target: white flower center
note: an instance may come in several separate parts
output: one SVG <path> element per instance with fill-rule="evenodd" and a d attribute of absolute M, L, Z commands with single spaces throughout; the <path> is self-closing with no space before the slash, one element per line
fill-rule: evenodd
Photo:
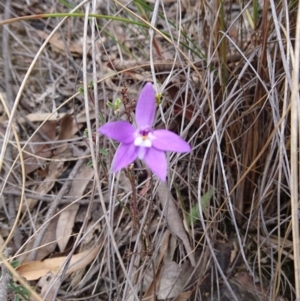
<path fill-rule="evenodd" d="M 146 147 L 150 148 L 152 146 L 152 142 L 150 138 L 149 140 L 148 134 L 147 136 L 140 135 L 135 138 L 134 143 L 135 146 Z"/>
<path fill-rule="evenodd" d="M 155 138 L 153 134 L 152 135 L 152 130 L 150 127 L 149 129 L 143 130 L 137 130 L 135 134 L 135 136 L 134 145 L 140 147 L 140 149 L 147 148 L 151 148 L 152 146 L 152 142 Z"/>

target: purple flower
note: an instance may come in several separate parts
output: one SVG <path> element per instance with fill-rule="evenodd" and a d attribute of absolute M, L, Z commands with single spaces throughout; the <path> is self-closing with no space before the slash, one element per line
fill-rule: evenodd
<path fill-rule="evenodd" d="M 137 158 L 144 160 L 153 173 L 159 177 L 162 181 L 166 181 L 167 167 L 167 163 L 165 151 L 180 152 L 180 153 L 189 152 L 191 149 L 190 145 L 176 134 L 170 131 L 162 129 L 154 130 L 152 126 L 154 122 L 156 108 L 155 93 L 151 83 L 147 83 L 142 90 L 137 103 L 135 116 L 136 118 L 137 129 L 128 122 L 124 121 L 108 122 L 98 129 L 98 132 L 121 143 L 118 148 L 114 157 L 112 165 L 112 171 L 116 172 L 130 164 Z"/>

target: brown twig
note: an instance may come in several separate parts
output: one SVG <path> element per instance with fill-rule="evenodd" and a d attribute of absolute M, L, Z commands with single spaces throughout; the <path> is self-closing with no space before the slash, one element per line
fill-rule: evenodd
<path fill-rule="evenodd" d="M 130 166 L 127 170 L 126 176 L 127 176 L 130 182 L 132 190 L 132 198 L 131 207 L 131 211 L 133 222 L 133 227 L 136 232 L 138 231 L 139 222 L 138 218 L 137 203 L 137 197 L 135 181 L 135 176 L 131 167 Z"/>

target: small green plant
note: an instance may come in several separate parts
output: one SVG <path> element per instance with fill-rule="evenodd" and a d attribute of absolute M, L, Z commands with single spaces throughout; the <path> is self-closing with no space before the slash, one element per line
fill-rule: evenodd
<path fill-rule="evenodd" d="M 85 87 L 81 86 L 80 87 L 79 86 L 77 90 L 82 96 L 84 93 L 84 88 Z M 94 83 L 92 80 L 88 86 L 88 90 L 91 91 L 94 87 Z"/>
<path fill-rule="evenodd" d="M 14 301 L 19 301 L 23 300 L 30 301 L 30 293 L 24 286 L 17 283 L 11 278 L 9 283 L 8 284 L 8 288 L 10 292 L 10 294 L 14 296 Z M 13 261 L 11 264 L 13 268 L 15 268 L 19 266 L 21 262 L 17 261 Z M 0 273 L 0 277 L 2 277 L 2 273 Z M 10 276 L 12 275 L 9 272 Z"/>
<path fill-rule="evenodd" d="M 108 156 L 108 151 L 106 149 L 100 148 L 100 152 L 99 150 L 100 154 L 101 154 L 105 156 Z"/>
<path fill-rule="evenodd" d="M 9 284 L 9 289 L 12 290 L 14 295 L 15 295 L 14 299 L 15 301 L 26 300 L 30 301 L 30 293 L 26 288 L 21 285 L 16 284 L 12 279 Z"/>
<path fill-rule="evenodd" d="M 187 215 L 187 221 L 188 225 L 191 225 L 195 223 L 199 218 L 199 204 L 198 202 L 191 208 L 190 212 L 191 213 Z M 201 198 L 201 205 L 202 211 L 206 209 L 208 206 L 211 198 L 213 194 L 213 190 L 211 187 Z"/>
<path fill-rule="evenodd" d="M 88 134 L 88 129 L 86 128 L 83 133 L 84 137 L 88 138 L 89 137 Z"/>
<path fill-rule="evenodd" d="M 113 102 L 111 102 L 107 101 L 107 106 L 116 114 L 118 114 L 119 113 L 122 102 L 120 98 L 115 98 L 117 99 Z"/>

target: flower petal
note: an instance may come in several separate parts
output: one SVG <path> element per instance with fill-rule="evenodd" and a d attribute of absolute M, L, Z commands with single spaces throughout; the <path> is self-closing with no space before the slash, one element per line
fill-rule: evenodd
<path fill-rule="evenodd" d="M 153 124 L 155 116 L 156 107 L 155 96 L 155 92 L 151 83 L 149 81 L 144 87 L 140 93 L 136 107 L 136 122 L 139 129 L 144 129 L 151 128 Z"/>
<path fill-rule="evenodd" d="M 164 151 L 183 152 L 189 152 L 191 149 L 190 145 L 179 136 L 176 134 L 170 131 L 166 130 L 154 130 L 152 134 L 155 138 L 152 141 L 152 146 L 157 149 L 160 150 Z"/>
<path fill-rule="evenodd" d="M 116 172 L 130 164 L 137 158 L 137 152 L 138 148 L 133 144 L 123 144 L 121 143 L 118 148 L 115 154 L 112 165 L 112 171 L 115 172 Z"/>
<path fill-rule="evenodd" d="M 125 121 L 118 121 L 116 122 L 109 122 L 105 124 L 98 129 L 98 133 L 100 133 L 108 137 L 118 141 L 126 144 L 133 143 L 133 142 L 135 138 L 135 128 L 129 123 Z"/>
<path fill-rule="evenodd" d="M 166 180 L 167 168 L 167 163 L 166 156 L 164 152 L 156 149 L 154 148 L 149 148 L 145 155 L 144 160 L 145 162 L 155 175 L 159 178 L 164 182 Z"/>

